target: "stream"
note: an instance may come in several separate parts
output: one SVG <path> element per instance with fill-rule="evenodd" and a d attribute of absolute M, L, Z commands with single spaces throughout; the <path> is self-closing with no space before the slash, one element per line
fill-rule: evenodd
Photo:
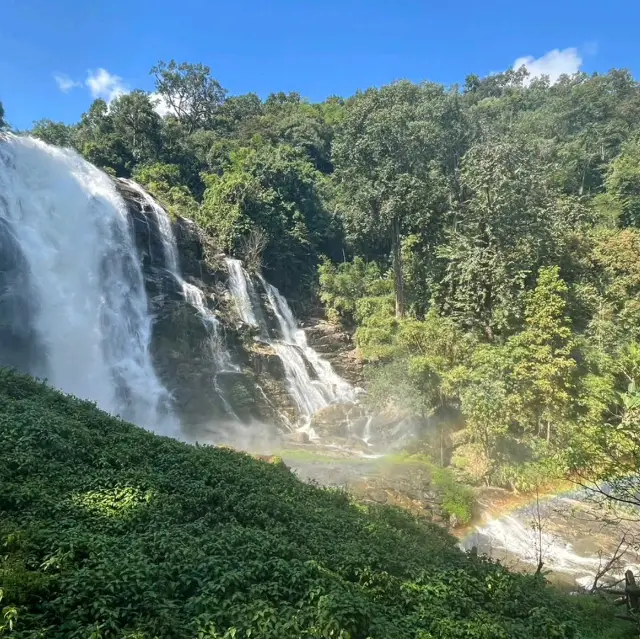
<path fill-rule="evenodd" d="M 600 583 L 611 583 L 623 577 L 625 570 L 629 568 L 636 574 L 640 571 L 640 549 L 636 541 L 640 539 L 640 522 L 603 521 L 608 513 L 602 505 L 590 502 L 584 491 L 574 491 L 539 499 L 539 506 L 534 499 L 514 506 L 509 504 L 506 491 L 488 490 L 479 498 L 483 511 L 480 522 L 470 530 L 465 530 L 460 543 L 461 548 L 469 550 L 475 545 L 481 554 L 485 554 L 515 570 L 535 572 L 541 555 L 547 577 L 552 582 L 572 588 L 589 589 L 593 584 L 596 574 L 613 556 L 621 540 L 625 536 L 624 551 Z"/>

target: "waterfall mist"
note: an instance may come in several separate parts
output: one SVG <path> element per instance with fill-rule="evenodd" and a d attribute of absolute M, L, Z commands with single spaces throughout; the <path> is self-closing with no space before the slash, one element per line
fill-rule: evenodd
<path fill-rule="evenodd" d="M 230 349 L 221 324 L 198 280 L 186 281 L 180 266 L 180 255 L 171 220 L 164 208 L 134 181 L 121 179 L 122 187 L 72 150 L 53 147 L 36 139 L 8 134 L 0 137 L 0 364 L 46 379 L 51 385 L 80 398 L 95 401 L 101 409 L 159 433 L 190 440 L 195 432 L 201 440 L 263 451 L 272 448 L 283 431 L 273 424 L 265 424 L 249 416 L 245 398 L 236 404 L 232 393 L 248 383 L 280 419 L 284 431 L 307 427 L 313 414 L 331 404 L 354 402 L 361 391 L 340 378 L 323 358 L 310 347 L 284 296 L 261 276 L 250 277 L 239 260 L 226 259 L 229 292 L 242 323 L 257 327 L 257 339 L 270 346 L 283 366 L 283 386 L 298 417 L 295 425 L 252 375 L 242 357 Z M 191 358 L 207 364 L 193 370 L 200 380 L 195 388 L 200 397 L 218 398 L 216 407 L 203 401 L 192 433 L 184 431 L 172 410 L 176 386 L 163 367 L 163 383 L 155 369 L 151 346 L 160 319 L 148 309 L 165 295 L 171 296 L 172 309 L 191 309 L 203 329 L 179 366 L 190 366 Z M 161 250 L 160 263 L 153 266 L 164 274 L 142 272 L 143 259 L 137 250 L 129 198 L 137 200 L 148 222 L 152 220 Z M 170 340 L 165 351 L 169 359 L 174 355 Z M 145 277 L 154 282 L 148 298 Z M 180 341 L 182 326 L 177 322 L 175 339 Z M 171 291 L 162 291 L 162 282 L 171 281 Z M 175 407 L 182 417 L 184 405 Z M 127 202 L 118 189 L 127 193 Z"/>

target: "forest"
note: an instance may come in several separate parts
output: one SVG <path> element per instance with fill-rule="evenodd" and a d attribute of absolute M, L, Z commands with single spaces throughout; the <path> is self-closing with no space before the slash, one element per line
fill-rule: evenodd
<path fill-rule="evenodd" d="M 416 451 L 456 468 L 468 482 L 528 491 L 543 477 L 568 475 L 585 482 L 627 475 L 636 469 L 640 398 L 640 86 L 627 70 L 563 76 L 552 85 L 546 77 L 530 77 L 524 67 L 486 77 L 468 76 L 461 87 L 402 81 L 313 104 L 296 93 L 229 95 L 204 64 L 160 62 L 152 70 L 155 92 L 133 91 L 108 103 L 98 98 L 75 125 L 39 120 L 28 133 L 56 145 L 71 147 L 113 176 L 132 177 L 154 194 L 172 214 L 195 219 L 222 250 L 263 271 L 303 316 L 321 312 L 352 333 L 366 368 L 368 401 L 379 407 L 400 406 L 423 418 L 424 432 Z"/>

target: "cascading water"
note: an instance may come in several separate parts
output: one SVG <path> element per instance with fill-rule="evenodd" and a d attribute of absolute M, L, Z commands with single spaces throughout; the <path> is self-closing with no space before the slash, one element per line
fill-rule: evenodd
<path fill-rule="evenodd" d="M 52 385 L 78 397 L 95 401 L 102 409 L 164 434 L 177 435 L 180 427 L 170 413 L 170 397 L 154 372 L 149 351 L 151 324 L 140 266 L 134 247 L 126 206 L 110 178 L 72 151 L 56 148 L 31 138 L 6 135 L 0 139 L 0 217 L 20 252 L 23 265 L 13 264 L 17 275 L 28 276 L 33 308 L 29 318 L 41 351 L 41 365 L 34 370 L 27 365 L 25 372 L 45 376 Z"/>
<path fill-rule="evenodd" d="M 166 269 L 173 277 L 178 284 L 186 302 L 195 309 L 208 330 L 209 336 L 207 343 L 211 356 L 216 366 L 217 373 L 236 373 L 240 369 L 233 363 L 230 353 L 226 348 L 220 330 L 220 324 L 216 316 L 207 308 L 204 293 L 200 288 L 184 280 L 180 267 L 177 246 L 170 219 L 166 211 L 137 183 L 126 179 L 121 179 L 128 187 L 139 195 L 149 209 L 153 211 L 161 238 Z M 219 385 L 216 376 L 212 381 L 214 389 L 221 400 L 228 416 L 233 419 L 238 420 L 237 416 Z"/>
<path fill-rule="evenodd" d="M 259 297 L 251 280 L 239 260 L 228 258 L 226 262 L 230 276 L 229 283 L 230 289 L 240 316 L 243 321 L 259 329 L 261 338 L 272 346 L 283 364 L 289 391 L 297 406 L 303 420 L 310 418 L 312 414 L 332 403 L 341 402 L 352 402 L 357 399 L 359 392 L 334 372 L 330 364 L 319 356 L 313 349 L 308 346 L 305 333 L 300 329 L 286 300 L 276 288 L 259 276 L 258 277 L 278 324 L 278 336 L 274 338 L 270 336 L 269 328 L 260 307 Z M 314 372 L 315 380 L 310 373 L 309 367 Z"/>
<path fill-rule="evenodd" d="M 226 263 L 229 274 L 229 287 L 235 303 L 237 311 L 242 321 L 249 325 L 254 326 L 259 328 L 263 337 L 268 337 L 268 330 L 265 319 L 259 304 L 259 298 L 255 290 L 253 283 L 244 269 L 240 260 L 227 258 Z"/>
<path fill-rule="evenodd" d="M 278 322 L 281 339 L 272 343 L 287 371 L 291 391 L 304 416 L 309 416 L 333 402 L 352 402 L 357 399 L 358 391 L 336 374 L 329 362 L 321 358 L 318 353 L 308 346 L 305 332 L 298 325 L 286 300 L 275 287 L 268 283 L 260 276 L 260 280 L 267 295 L 268 300 Z M 308 372 L 305 360 L 310 364 L 317 378 L 312 380 Z"/>
<path fill-rule="evenodd" d="M 565 582 L 583 587 L 591 587 L 596 575 L 612 555 L 622 535 L 620 528 L 614 525 L 605 525 L 601 517 L 595 516 L 590 510 L 584 494 L 575 494 L 575 497 L 557 496 L 540 502 L 538 506 L 532 504 L 524 506 L 507 515 L 491 518 L 465 537 L 459 544 L 466 549 L 476 546 L 481 553 L 485 553 L 508 564 L 536 566 L 541 557 L 545 568 L 552 571 L 552 576 Z M 620 578 L 628 567 L 637 572 L 640 555 L 632 547 L 611 567 L 611 571 L 603 581 Z"/>
<path fill-rule="evenodd" d="M 125 178 L 119 178 L 120 181 L 126 185 L 133 191 L 138 194 L 144 203 L 153 211 L 162 243 L 165 269 L 172 275 L 182 284 L 183 282 L 180 271 L 177 245 L 173 233 L 170 219 L 166 212 L 140 185 L 133 181 Z"/>

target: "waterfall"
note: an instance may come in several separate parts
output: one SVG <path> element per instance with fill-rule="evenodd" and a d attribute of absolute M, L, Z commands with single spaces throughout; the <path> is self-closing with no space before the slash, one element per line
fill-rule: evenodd
<path fill-rule="evenodd" d="M 25 372 L 45 376 L 53 386 L 78 397 L 94 401 L 104 410 L 164 434 L 177 435 L 179 426 L 170 411 L 170 397 L 154 372 L 149 351 L 151 324 L 141 269 L 135 250 L 126 206 L 110 178 L 71 150 L 55 148 L 32 138 L 4 135 L 0 141 L 0 220 L 11 235 L 22 257 L 12 268 L 29 285 L 28 296 L 33 301 L 29 319 L 31 328 L 39 346 L 41 363 L 36 370 L 27 365 Z"/>
<path fill-rule="evenodd" d="M 209 347 L 219 373 L 239 371 L 238 367 L 233 364 L 230 354 L 225 347 L 217 317 L 207 308 L 204 293 L 200 288 L 184 280 L 180 267 L 176 240 L 172 228 L 171 220 L 163 207 L 137 183 L 131 180 L 121 178 L 121 181 L 138 194 L 146 206 L 153 212 L 160 235 L 163 249 L 165 268 L 173 277 L 178 284 L 186 302 L 196 310 L 205 326 L 209 329 L 210 337 L 208 341 Z M 221 397 L 227 409 L 234 416 L 233 412 L 225 399 Z M 214 384 L 221 395 L 215 379 Z"/>
<path fill-rule="evenodd" d="M 230 290 L 240 316 L 244 322 L 258 328 L 262 339 L 271 345 L 283 364 L 288 388 L 302 418 L 307 420 L 314 413 L 332 403 L 356 401 L 359 391 L 335 373 L 329 362 L 321 358 L 307 343 L 305 332 L 298 325 L 286 300 L 276 288 L 258 276 L 258 280 L 265 293 L 278 325 L 277 335 L 272 337 L 260 305 L 260 298 L 252 281 L 239 260 L 228 258 L 226 262 L 230 277 L 229 282 Z"/>
<path fill-rule="evenodd" d="M 271 306 L 276 316 L 284 346 L 292 347 L 303 355 L 310 364 L 317 378 L 317 386 L 320 392 L 327 400 L 321 408 L 332 402 L 354 402 L 357 398 L 360 391 L 336 374 L 328 361 L 320 357 L 320 355 L 308 345 L 305 331 L 299 327 L 286 300 L 274 286 L 268 283 L 260 275 L 260 280 L 264 288 Z"/>
<path fill-rule="evenodd" d="M 268 335 L 266 323 L 259 305 L 259 299 L 255 290 L 253 283 L 244 269 L 240 260 L 227 258 L 226 262 L 229 274 L 229 288 L 235 303 L 238 314 L 244 323 L 260 328 L 265 337 Z"/>

